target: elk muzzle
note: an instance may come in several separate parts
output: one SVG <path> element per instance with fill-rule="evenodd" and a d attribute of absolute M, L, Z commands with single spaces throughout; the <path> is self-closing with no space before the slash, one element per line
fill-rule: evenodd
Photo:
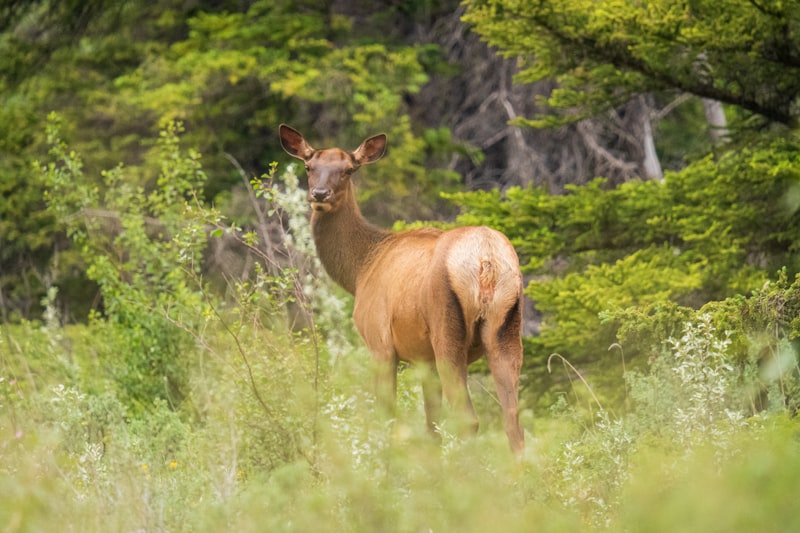
<path fill-rule="evenodd" d="M 327 211 L 331 209 L 331 203 L 333 196 L 333 191 L 328 188 L 318 188 L 311 188 L 308 193 L 308 200 L 312 208 L 316 211 Z"/>

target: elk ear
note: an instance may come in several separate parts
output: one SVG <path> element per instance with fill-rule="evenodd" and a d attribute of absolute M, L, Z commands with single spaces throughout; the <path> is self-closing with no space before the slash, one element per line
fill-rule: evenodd
<path fill-rule="evenodd" d="M 361 144 L 353 153 L 355 160 L 360 164 L 368 164 L 378 160 L 384 155 L 387 142 L 387 138 L 385 134 L 379 134 L 365 140 Z"/>
<path fill-rule="evenodd" d="M 279 128 L 280 139 L 282 147 L 291 156 L 301 159 L 306 160 L 313 154 L 314 150 L 306 141 L 301 133 L 285 124 L 281 124 Z"/>

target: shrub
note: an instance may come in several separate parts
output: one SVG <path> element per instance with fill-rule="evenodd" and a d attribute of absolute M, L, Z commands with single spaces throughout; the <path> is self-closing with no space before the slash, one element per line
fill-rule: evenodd
<path fill-rule="evenodd" d="M 753 529 L 770 523 L 789 530 L 798 525 L 786 493 L 794 464 L 798 375 L 795 350 L 799 286 L 784 274 L 747 297 L 728 298 L 696 310 L 656 298 L 633 301 L 621 290 L 615 310 L 601 317 L 620 343 L 614 347 L 618 377 L 606 376 L 620 391 L 621 401 L 606 404 L 607 396 L 583 387 L 596 381 L 568 370 L 575 396 L 558 395 L 549 415 L 538 412 L 524 459 L 516 462 L 497 423 L 485 424 L 477 437 L 462 441 L 442 428 L 441 443 L 427 434 L 415 369 L 405 367 L 398 378 L 399 409 L 393 421 L 375 415 L 369 359 L 342 312 L 348 306 L 321 276 L 310 252 L 307 220 L 292 171 L 278 187 L 269 175 L 252 183 L 253 192 L 291 226 L 288 269 L 282 270 L 263 256 L 250 280 L 232 280 L 226 298 L 213 294 L 197 269 L 207 235 L 231 235 L 258 252 L 261 237 L 226 223 L 214 210 L 187 200 L 169 240 L 138 232 L 136 224 L 120 225 L 121 240 L 110 239 L 87 218 L 70 230 L 128 278 L 98 281 L 114 303 L 85 325 L 61 327 L 51 292 L 43 322 L 1 327 L 0 349 L 0 518 L 8 529 L 155 530 L 305 530 L 321 527 L 333 531 L 502 530 L 506 531 L 647 530 L 719 524 L 735 529 Z M 147 276 L 147 262 L 110 262 L 108 252 L 124 245 L 148 254 L 163 249 L 175 272 Z M 671 255 L 656 247 L 633 258 L 649 257 L 670 276 L 645 282 L 652 292 L 679 290 L 680 273 L 669 269 Z M 596 273 L 600 291 L 608 278 L 630 288 L 644 283 L 618 274 L 642 263 L 621 258 L 616 272 L 602 262 L 585 270 Z M 291 332 L 279 318 L 288 300 L 300 303 L 312 319 L 307 330 Z M 182 385 L 182 399 L 156 389 L 171 362 Z M 482 417 L 493 400 L 478 377 L 470 382 Z M 48 166 L 48 173 L 76 172 L 78 158 L 67 153 L 61 165 Z M 705 491 L 741 502 L 726 515 L 720 496 L 706 509 Z M 634 364 L 619 355 L 631 343 L 648 356 Z M 150 364 L 161 371 L 144 379 L 123 374 Z M 181 334 L 179 345 L 153 334 L 171 329 Z M 528 411 L 521 414 L 527 430 L 533 425 Z M 181 350 L 175 362 L 159 358 Z M 143 346 L 157 347 L 160 353 L 142 351 Z M 566 275 L 563 289 L 575 281 Z"/>

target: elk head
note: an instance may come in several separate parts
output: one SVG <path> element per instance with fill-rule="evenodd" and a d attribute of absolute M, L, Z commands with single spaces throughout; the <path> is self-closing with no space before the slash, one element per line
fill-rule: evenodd
<path fill-rule="evenodd" d="M 381 158 L 384 154 L 387 140 L 385 134 L 379 134 L 364 140 L 356 150 L 350 152 L 335 148 L 320 150 L 313 149 L 299 132 L 286 125 L 281 124 L 279 130 L 282 147 L 290 155 L 304 161 L 308 180 L 308 193 L 307 198 L 314 211 L 325 212 L 337 209 L 348 197 L 348 192 L 351 186 L 350 177 L 361 165 L 371 163 Z"/>

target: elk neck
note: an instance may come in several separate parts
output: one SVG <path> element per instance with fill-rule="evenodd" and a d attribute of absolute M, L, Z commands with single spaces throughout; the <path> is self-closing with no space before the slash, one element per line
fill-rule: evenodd
<path fill-rule="evenodd" d="M 360 271 L 369 263 L 378 247 L 391 233 L 368 222 L 363 216 L 356 202 L 354 189 L 352 185 L 342 193 L 346 195 L 343 202 L 334 210 L 326 212 L 313 211 L 311 217 L 312 233 L 319 258 L 330 277 L 338 284 L 350 293 L 355 295 L 356 283 Z"/>

